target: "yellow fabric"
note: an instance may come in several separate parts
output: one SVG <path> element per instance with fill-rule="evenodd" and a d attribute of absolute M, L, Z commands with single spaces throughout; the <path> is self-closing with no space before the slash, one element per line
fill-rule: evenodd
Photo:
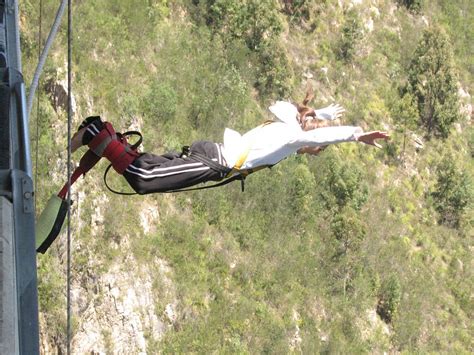
<path fill-rule="evenodd" d="M 250 146 L 248 146 L 241 154 L 238 159 L 233 168 L 234 169 L 239 170 L 245 162 L 248 156 L 250 150 Z"/>
<path fill-rule="evenodd" d="M 231 171 L 227 176 L 228 177 L 229 177 L 236 173 L 240 173 L 241 175 L 246 176 L 251 173 L 253 172 L 267 167 L 268 166 L 257 167 L 253 169 L 241 170 L 240 169 L 247 159 L 249 153 L 252 145 L 250 142 L 241 153 L 239 157 L 233 167 Z M 263 127 L 274 122 L 275 121 L 269 120 L 267 120 L 262 124 L 258 127 Z"/>

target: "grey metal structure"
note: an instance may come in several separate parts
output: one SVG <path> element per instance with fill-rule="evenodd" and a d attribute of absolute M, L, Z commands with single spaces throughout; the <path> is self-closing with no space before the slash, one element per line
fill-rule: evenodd
<path fill-rule="evenodd" d="M 21 71 L 21 61 L 19 41 L 18 14 L 18 5 L 16 0 L 0 0 L 0 354 L 39 354 L 39 337 L 35 237 L 35 218 L 32 173 L 29 142 L 28 119 L 26 111 L 25 88 Z"/>

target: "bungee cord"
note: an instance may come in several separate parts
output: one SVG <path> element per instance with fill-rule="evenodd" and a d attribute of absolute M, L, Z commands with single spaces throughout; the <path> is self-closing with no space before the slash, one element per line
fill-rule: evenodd
<path fill-rule="evenodd" d="M 71 157 L 72 153 L 71 148 L 72 113 L 72 11 L 71 0 L 67 0 L 68 4 L 68 14 L 67 37 L 67 62 L 68 84 L 68 98 L 67 131 L 68 148 L 67 159 L 68 190 L 67 199 L 67 355 L 71 354 L 71 217 Z"/>

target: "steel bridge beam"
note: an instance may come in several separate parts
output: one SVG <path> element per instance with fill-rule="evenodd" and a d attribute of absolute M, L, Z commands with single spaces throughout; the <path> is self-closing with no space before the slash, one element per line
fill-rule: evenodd
<path fill-rule="evenodd" d="M 21 55 L 19 43 L 18 12 L 18 4 L 16 0 L 0 0 L 0 354 L 39 354 L 39 339 L 35 234 L 35 218 L 31 162 L 29 142 L 28 121 L 26 110 L 25 89 L 21 69 Z"/>

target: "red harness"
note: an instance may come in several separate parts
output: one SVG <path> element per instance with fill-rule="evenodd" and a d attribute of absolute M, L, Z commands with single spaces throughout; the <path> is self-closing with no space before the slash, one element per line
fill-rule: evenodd
<path fill-rule="evenodd" d="M 116 133 L 113 127 L 109 122 L 105 122 L 105 127 L 92 139 L 88 145 L 90 149 L 98 156 L 107 158 L 111 163 L 113 167 L 119 174 L 123 174 L 126 169 L 136 158 L 139 154 L 136 150 L 131 148 L 127 141 L 126 137 L 124 135 Z"/>
<path fill-rule="evenodd" d="M 83 175 L 93 168 L 102 157 L 106 158 L 111 162 L 112 166 L 117 173 L 123 174 L 126 169 L 139 155 L 136 147 L 129 145 L 125 136 L 126 134 L 116 133 L 113 127 L 109 122 L 105 122 L 105 127 L 92 139 L 88 145 L 89 149 L 83 156 L 80 161 L 79 166 L 76 168 L 71 177 L 71 185 L 82 175 Z M 57 196 L 65 200 L 68 190 L 68 183 L 66 183 Z"/>

